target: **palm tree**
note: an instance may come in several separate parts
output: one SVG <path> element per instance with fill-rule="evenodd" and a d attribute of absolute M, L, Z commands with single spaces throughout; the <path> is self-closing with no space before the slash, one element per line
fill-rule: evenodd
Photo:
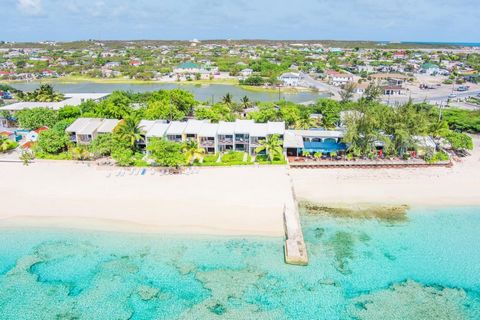
<path fill-rule="evenodd" d="M 295 123 L 295 129 L 300 130 L 304 129 L 305 130 L 313 128 L 311 127 L 316 127 L 318 124 L 316 119 L 311 117 L 309 112 L 302 112 L 299 117 Z"/>
<path fill-rule="evenodd" d="M 229 93 L 228 93 L 222 98 L 222 102 L 226 104 L 231 104 L 233 100 L 233 96 Z"/>
<path fill-rule="evenodd" d="M 251 106 L 250 100 L 248 96 L 245 96 L 241 99 L 241 103 L 244 109 L 246 109 L 250 107 L 250 104 Z"/>
<path fill-rule="evenodd" d="M 53 86 L 48 84 L 44 84 L 32 92 L 29 92 L 19 95 L 20 99 L 25 101 L 44 102 L 58 102 L 64 100 L 64 95 L 58 92 L 55 92 Z"/>
<path fill-rule="evenodd" d="M 121 139 L 128 143 L 130 147 L 134 147 L 136 142 L 140 140 L 141 138 L 141 131 L 137 124 L 135 120 L 131 118 L 129 118 L 122 120 L 122 121 L 117 127 L 114 132 L 117 133 Z"/>
<path fill-rule="evenodd" d="M 196 159 L 200 159 L 205 153 L 205 149 L 200 147 L 197 141 L 195 140 L 189 140 L 184 143 L 184 144 L 182 149 L 185 155 L 186 159 L 188 163 L 193 163 Z"/>
<path fill-rule="evenodd" d="M 70 153 L 73 159 L 76 160 L 88 160 L 92 158 L 92 155 L 86 147 L 79 145 L 81 146 L 76 146 L 71 148 L 70 151 Z"/>
<path fill-rule="evenodd" d="M 267 136 L 267 138 L 259 142 L 260 145 L 255 149 L 255 152 L 258 153 L 264 151 L 265 151 L 271 163 L 272 162 L 273 162 L 275 158 L 281 158 L 283 153 L 283 149 L 281 140 L 280 139 L 279 135 L 270 135 L 272 136 Z"/>
<path fill-rule="evenodd" d="M 32 151 L 28 150 L 23 150 L 19 158 L 21 160 L 22 160 L 24 166 L 28 166 L 29 165 L 31 161 L 33 161 L 35 157 Z"/>

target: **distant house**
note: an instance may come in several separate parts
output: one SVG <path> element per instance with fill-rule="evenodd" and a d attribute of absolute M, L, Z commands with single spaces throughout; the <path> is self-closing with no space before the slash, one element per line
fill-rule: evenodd
<path fill-rule="evenodd" d="M 360 94 L 362 94 L 366 92 L 364 91 L 368 88 L 369 84 L 370 83 L 365 82 L 361 82 L 363 83 L 356 84 L 355 89 L 355 93 Z"/>
<path fill-rule="evenodd" d="M 105 63 L 103 67 L 108 68 L 110 68 L 108 69 L 118 67 L 120 66 L 120 62 L 112 61 L 114 62 L 109 62 Z"/>
<path fill-rule="evenodd" d="M 31 131 L 25 135 L 27 136 L 25 137 L 28 142 L 36 142 L 38 139 L 39 135 L 42 131 L 46 131 L 50 129 L 49 128 L 45 126 L 40 128 L 39 128 L 35 130 Z"/>
<path fill-rule="evenodd" d="M 342 86 L 350 82 L 354 82 L 354 78 L 352 74 L 347 73 L 343 73 L 332 70 L 327 70 L 329 71 L 326 71 L 327 78 L 328 78 L 330 83 L 335 86 Z"/>
<path fill-rule="evenodd" d="M 333 53 L 337 53 L 338 54 L 343 53 L 343 49 L 341 48 L 331 48 L 330 47 L 329 52 Z"/>
<path fill-rule="evenodd" d="M 392 58 L 395 60 L 404 60 L 408 58 L 408 54 L 404 51 L 396 51 L 395 53 L 394 51 Z"/>
<path fill-rule="evenodd" d="M 15 141 L 15 133 L 13 131 L 3 130 L 4 131 L 0 131 L 0 136 L 3 137 L 4 137 L 13 141 Z"/>
<path fill-rule="evenodd" d="M 42 76 L 45 77 L 53 77 L 57 76 L 56 72 L 55 72 L 51 70 L 43 70 L 42 72 Z"/>
<path fill-rule="evenodd" d="M 240 76 L 244 77 L 245 78 L 251 76 L 253 74 L 253 70 L 248 68 L 246 69 L 244 69 L 239 72 Z"/>
<path fill-rule="evenodd" d="M 424 73 L 428 75 L 435 75 L 439 73 L 440 69 L 441 68 L 437 65 L 432 63 L 424 63 L 421 67 L 420 73 Z"/>
<path fill-rule="evenodd" d="M 131 66 L 137 67 L 143 64 L 143 62 L 139 59 L 132 59 L 129 63 L 130 67 Z"/>
<path fill-rule="evenodd" d="M 297 87 L 301 79 L 301 77 L 299 73 L 283 73 L 278 79 L 286 86 L 290 86 Z"/>
<path fill-rule="evenodd" d="M 49 108 L 54 110 L 58 110 L 66 106 L 77 106 L 84 102 L 91 100 L 97 102 L 101 101 L 107 98 L 111 94 L 107 93 L 91 93 L 89 94 L 85 93 L 76 94 L 64 94 L 65 100 L 58 102 L 19 102 L 7 105 L 0 107 L 0 111 L 3 110 L 9 111 L 10 113 L 14 113 L 18 111 L 26 109 L 41 108 Z"/>
<path fill-rule="evenodd" d="M 175 68 L 174 68 L 173 72 L 179 74 L 189 74 L 200 73 L 204 71 L 202 67 L 199 65 L 195 63 L 191 62 L 186 62 L 179 65 Z"/>
<path fill-rule="evenodd" d="M 400 86 L 407 81 L 408 81 L 409 77 L 407 75 L 396 73 L 375 73 L 377 74 L 373 74 L 369 75 L 369 78 L 378 84 L 380 84 L 383 82 L 389 83 L 387 84 L 392 85 Z"/>
<path fill-rule="evenodd" d="M 403 90 L 402 86 L 383 86 L 382 88 L 384 95 L 401 95 L 403 94 Z"/>

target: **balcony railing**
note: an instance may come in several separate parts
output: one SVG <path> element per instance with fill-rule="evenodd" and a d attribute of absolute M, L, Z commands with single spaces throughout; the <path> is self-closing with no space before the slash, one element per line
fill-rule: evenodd
<path fill-rule="evenodd" d="M 215 142 L 210 140 L 206 140 L 204 141 L 200 141 L 200 145 L 204 147 L 208 147 L 216 145 L 215 144 Z"/>

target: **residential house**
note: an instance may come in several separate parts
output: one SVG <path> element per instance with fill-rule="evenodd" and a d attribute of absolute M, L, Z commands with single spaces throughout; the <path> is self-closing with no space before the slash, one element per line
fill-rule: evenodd
<path fill-rule="evenodd" d="M 326 71 L 327 78 L 328 78 L 330 83 L 335 86 L 342 86 L 350 82 L 354 82 L 354 78 L 352 74 L 347 73 L 343 73 L 332 70 L 327 70 L 329 71 Z"/>
<path fill-rule="evenodd" d="M 112 133 L 116 127 L 120 122 L 120 120 L 114 119 L 87 118 L 78 118 L 65 130 L 69 135 L 71 141 L 76 143 L 80 145 L 87 145 L 91 143 L 97 136 L 101 134 Z"/>
<path fill-rule="evenodd" d="M 177 74 L 192 74 L 201 73 L 205 71 L 201 66 L 195 63 L 191 62 L 185 62 L 174 68 L 173 72 Z"/>
<path fill-rule="evenodd" d="M 253 73 L 253 70 L 248 68 L 241 70 L 239 73 L 240 76 L 244 78 L 250 77 Z"/>
<path fill-rule="evenodd" d="M 235 122 L 228 122 L 220 121 L 217 133 L 218 148 L 217 148 L 219 152 L 223 152 L 231 150 L 234 150 L 234 148 Z"/>
<path fill-rule="evenodd" d="M 369 75 L 369 78 L 377 84 L 379 85 L 383 84 L 387 84 L 395 86 L 401 86 L 410 78 L 406 75 L 397 73 L 375 73 L 377 74 L 373 74 Z"/>
<path fill-rule="evenodd" d="M 97 102 L 101 101 L 107 98 L 111 93 L 91 93 L 89 94 L 64 94 L 65 100 L 58 102 L 20 102 L 0 107 L 0 110 L 5 110 L 14 113 L 18 111 L 26 109 L 41 108 L 49 108 L 54 110 L 58 110 L 66 106 L 77 106 L 84 102 L 91 100 Z"/>
<path fill-rule="evenodd" d="M 187 125 L 187 123 L 186 122 L 178 121 L 171 121 L 168 128 L 166 131 L 166 136 L 167 140 L 177 142 L 181 142 L 185 140 L 184 137 L 184 132 Z"/>
<path fill-rule="evenodd" d="M 290 86 L 294 87 L 298 86 L 301 79 L 301 77 L 299 73 L 283 73 L 278 79 L 286 86 Z"/>
<path fill-rule="evenodd" d="M 421 67 L 420 73 L 424 73 L 428 75 L 435 75 L 439 73 L 440 69 L 441 68 L 437 65 L 432 63 L 424 63 Z"/>
<path fill-rule="evenodd" d="M 25 137 L 27 142 L 34 142 L 38 141 L 39 136 L 42 131 L 46 131 L 50 129 L 49 128 L 45 126 L 44 126 L 34 130 L 33 130 L 27 133 Z"/>
<path fill-rule="evenodd" d="M 207 154 L 213 154 L 218 152 L 218 138 L 217 134 L 219 126 L 219 124 L 215 123 L 203 123 L 198 133 L 199 146 L 204 149 Z"/>

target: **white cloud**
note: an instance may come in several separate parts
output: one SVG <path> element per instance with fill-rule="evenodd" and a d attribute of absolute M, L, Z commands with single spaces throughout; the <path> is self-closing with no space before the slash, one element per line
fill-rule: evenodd
<path fill-rule="evenodd" d="M 24 14 L 34 16 L 41 15 L 43 12 L 42 0 L 18 0 L 17 3 L 17 8 Z"/>

